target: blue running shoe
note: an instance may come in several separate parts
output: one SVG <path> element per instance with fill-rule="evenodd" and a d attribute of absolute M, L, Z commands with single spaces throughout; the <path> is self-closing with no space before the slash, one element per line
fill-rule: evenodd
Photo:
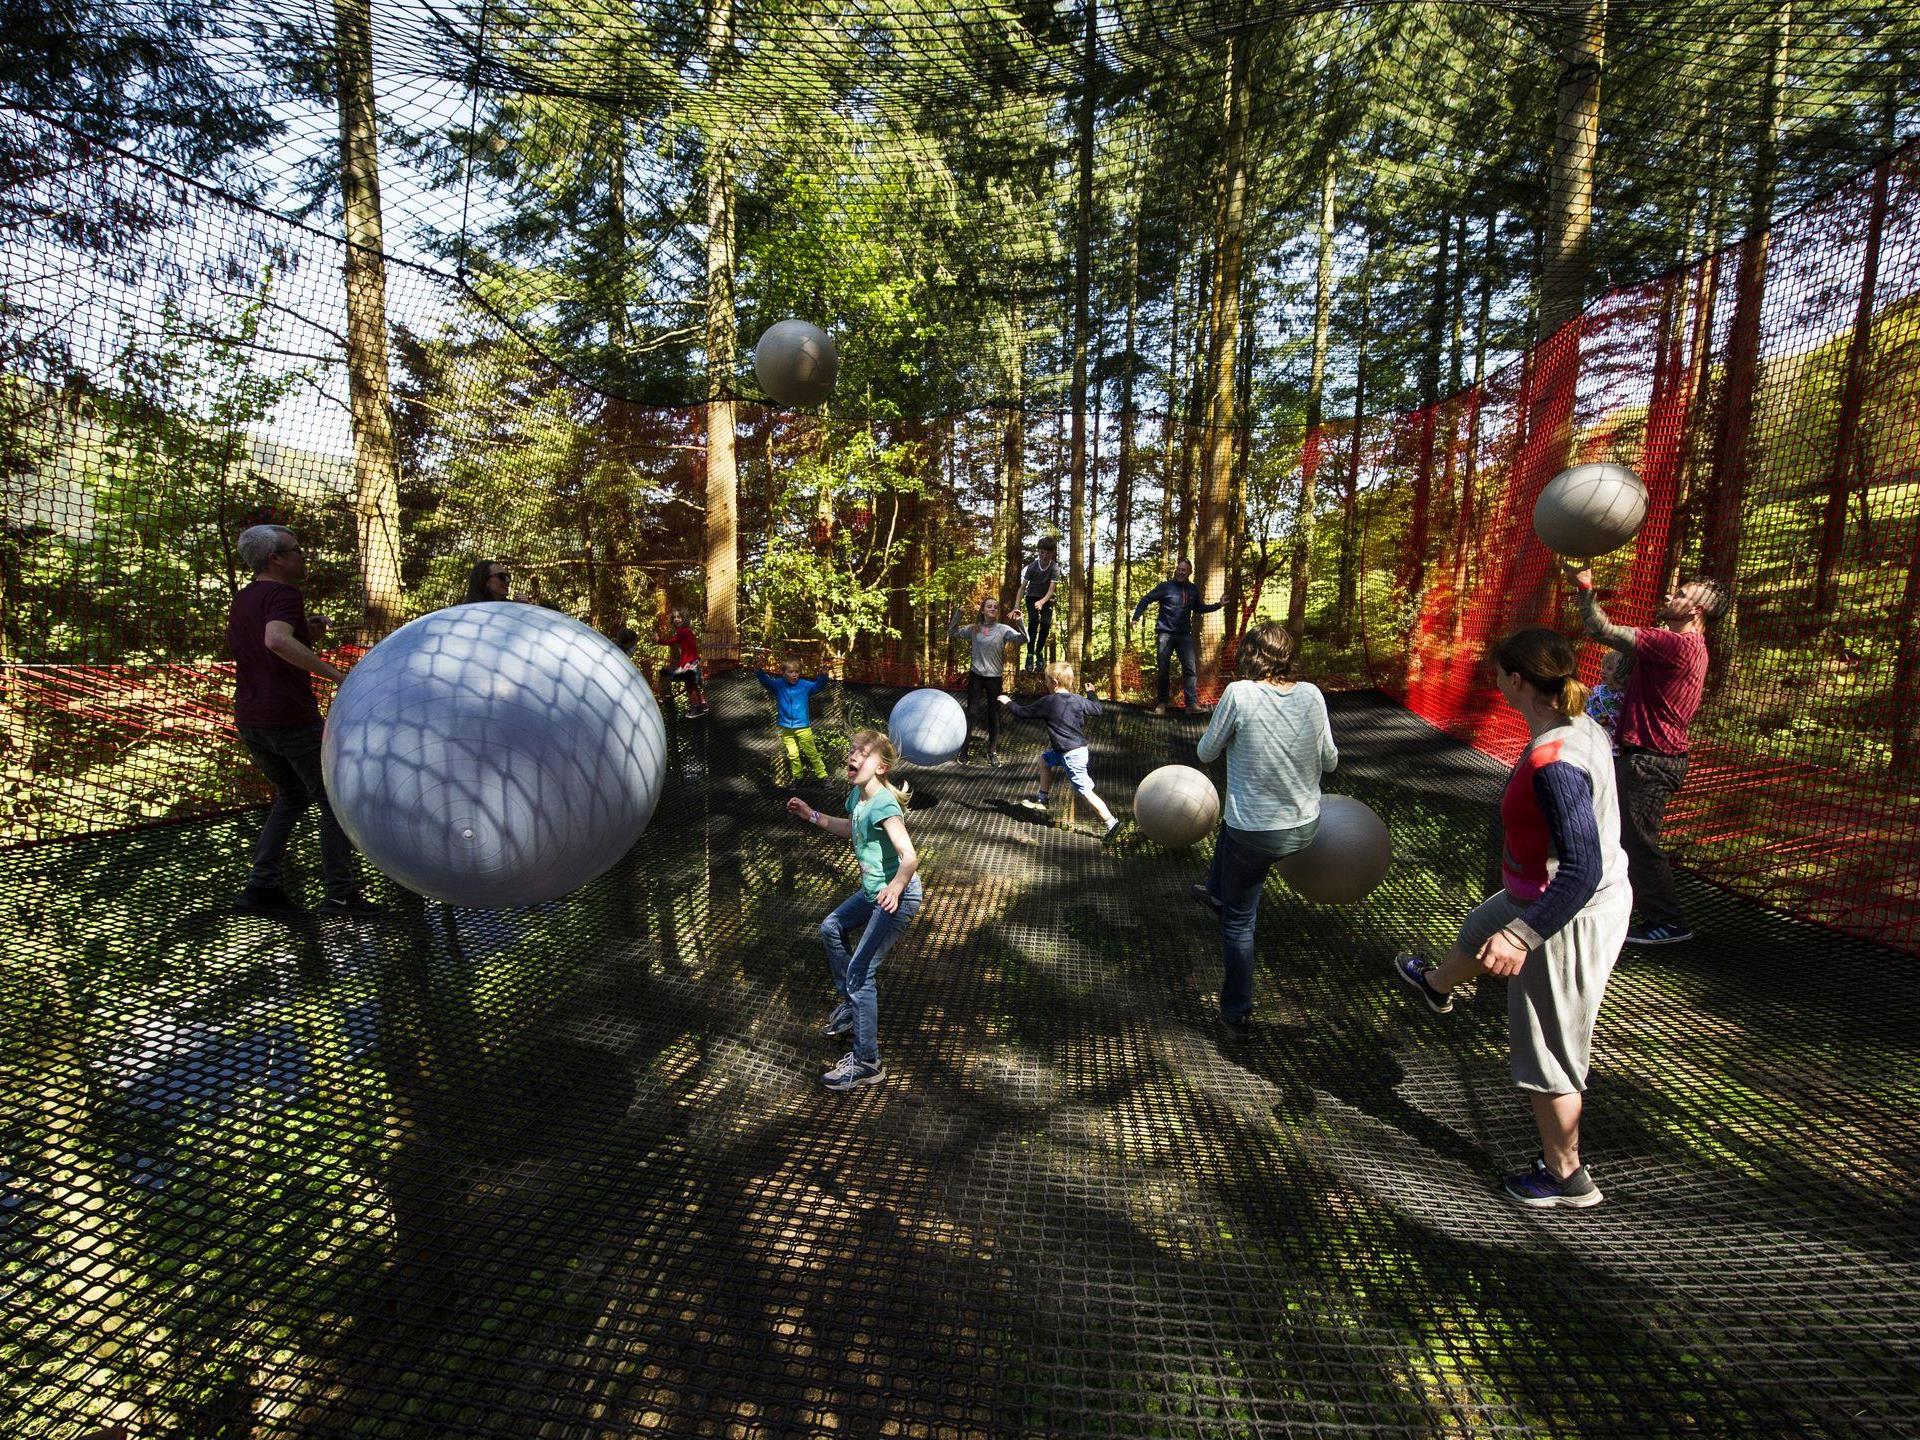
<path fill-rule="evenodd" d="M 1539 1155 L 1528 1169 L 1504 1177 L 1503 1188 L 1508 1197 L 1523 1206 L 1535 1209 L 1560 1208 L 1588 1208 L 1599 1204 L 1604 1197 L 1583 1165 L 1564 1178 L 1555 1176 Z"/>
<path fill-rule="evenodd" d="M 1429 1010 L 1436 1014 L 1448 1014 L 1455 1008 L 1452 993 L 1438 991 L 1426 978 L 1428 973 L 1436 968 L 1434 962 L 1424 957 L 1407 954 L 1396 956 L 1394 964 L 1395 973 L 1402 981 L 1419 993 Z"/>
<path fill-rule="evenodd" d="M 1684 943 L 1694 939 L 1694 933 L 1683 924 L 1658 924 L 1630 930 L 1626 938 L 1628 944 L 1648 947 Z"/>

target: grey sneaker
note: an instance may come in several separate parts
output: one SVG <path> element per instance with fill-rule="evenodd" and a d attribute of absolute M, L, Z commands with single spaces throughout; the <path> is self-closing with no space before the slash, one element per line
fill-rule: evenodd
<path fill-rule="evenodd" d="M 830 1013 L 823 1027 L 824 1034 L 834 1036 L 851 1033 L 854 1028 L 854 1012 L 850 1003 L 844 1002 L 834 1008 Z"/>
<path fill-rule="evenodd" d="M 822 1083 L 827 1089 L 841 1092 L 875 1084 L 885 1078 L 884 1067 L 878 1063 L 870 1064 L 860 1061 L 850 1052 L 822 1076 Z"/>
<path fill-rule="evenodd" d="M 1020 803 L 1027 808 L 1042 811 L 1048 811 L 1050 802 L 1050 797 L 1037 791 L 1024 798 Z"/>

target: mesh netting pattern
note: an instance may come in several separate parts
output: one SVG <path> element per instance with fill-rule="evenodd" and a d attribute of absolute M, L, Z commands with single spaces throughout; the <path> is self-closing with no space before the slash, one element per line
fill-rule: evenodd
<path fill-rule="evenodd" d="M 842 851 L 783 820 L 771 712 L 754 686 L 720 682 L 708 723 L 676 726 L 668 803 L 626 862 L 566 903 L 498 916 L 406 902 L 379 925 L 244 920 L 208 902 L 203 879 L 251 840 L 245 818 L 99 837 L 1 857 L 10 952 L 1 1098 L 10 1114 L 3 1387 L 10 1434 L 66 1440 L 110 1427 L 150 1436 L 777 1434 L 1236 1436 L 1267 1434 L 1910 1434 L 1918 1423 L 1920 1295 L 1900 1178 L 1917 1135 L 1908 961 L 1686 882 L 1707 940 L 1686 953 L 1623 957 L 1603 1009 L 1584 1146 L 1609 1199 L 1596 1211 L 1541 1219 L 1512 1212 L 1490 1177 L 1532 1153 L 1530 1122 L 1506 1077 L 1504 996 L 1490 982 L 1445 1021 L 1408 1004 L 1388 968 L 1397 946 L 1444 944 L 1491 865 L 1498 765 L 1376 696 L 1335 696 L 1339 790 L 1367 800 L 1394 829 L 1396 864 L 1379 893 L 1343 911 L 1304 906 L 1274 881 L 1260 919 L 1257 1038 L 1223 1042 L 1209 1025 L 1218 953 L 1186 891 L 1207 856 L 1100 844 L 1058 799 L 1051 825 L 1012 803 L 1023 785 L 1012 768 L 918 771 L 911 825 L 926 862 L 927 906 L 881 975 L 885 1085 L 844 1097 L 817 1089 L 827 988 L 814 926 L 853 882 Z M 1120 808 L 1153 764 L 1191 757 L 1192 726 L 1123 711 L 1093 735 L 1095 779 Z M 885 712 L 895 692 L 846 689 L 822 698 L 821 733 L 834 737 Z M 1824 978 L 1792 995 L 1754 983 L 1753 957 L 1777 952 Z"/>

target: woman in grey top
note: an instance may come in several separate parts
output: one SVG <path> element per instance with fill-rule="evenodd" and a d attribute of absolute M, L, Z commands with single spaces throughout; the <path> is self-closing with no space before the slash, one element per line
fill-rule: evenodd
<path fill-rule="evenodd" d="M 1282 625 L 1269 622 L 1255 627 L 1242 639 L 1238 654 L 1239 680 L 1228 685 L 1196 750 L 1203 763 L 1227 755 L 1227 799 L 1207 884 L 1192 887 L 1194 896 L 1212 909 L 1220 921 L 1224 975 L 1220 1003 L 1221 1020 L 1236 1033 L 1244 1033 L 1251 1017 L 1255 926 L 1264 880 L 1275 862 L 1309 844 L 1319 825 L 1321 776 L 1339 762 L 1324 697 L 1315 685 L 1293 679 L 1294 639 Z"/>
<path fill-rule="evenodd" d="M 1001 717 L 998 698 L 1002 690 L 1006 643 L 1026 644 L 1028 636 L 1016 626 L 1000 623 L 998 601 L 989 597 L 981 602 L 975 623 L 959 625 L 957 610 L 949 635 L 969 640 L 971 649 L 967 696 L 970 742 L 973 719 L 977 706 L 984 704 L 986 712 L 987 744 L 987 764 L 998 765 L 997 744 Z"/>

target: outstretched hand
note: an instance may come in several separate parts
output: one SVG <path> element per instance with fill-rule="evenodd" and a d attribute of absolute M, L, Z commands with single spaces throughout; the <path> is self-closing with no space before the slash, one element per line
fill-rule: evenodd
<path fill-rule="evenodd" d="M 1572 583 L 1582 589 L 1590 589 L 1593 583 L 1593 572 L 1590 565 L 1580 560 L 1563 559 L 1562 568 Z"/>
<path fill-rule="evenodd" d="M 796 818 L 811 822 L 816 809 L 806 800 L 799 796 L 791 796 L 787 802 L 786 808 L 788 812 Z"/>

